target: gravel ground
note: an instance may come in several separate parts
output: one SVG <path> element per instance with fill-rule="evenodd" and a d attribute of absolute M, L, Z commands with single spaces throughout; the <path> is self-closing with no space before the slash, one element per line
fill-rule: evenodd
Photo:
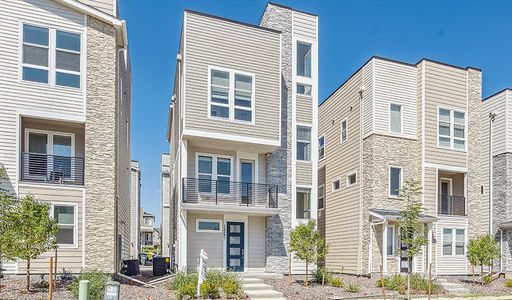
<path fill-rule="evenodd" d="M 276 290 L 282 292 L 285 298 L 296 300 L 308 300 L 313 299 L 317 300 L 322 299 L 328 299 L 332 297 L 353 297 L 358 296 L 363 297 L 367 297 L 375 295 L 381 295 L 381 289 L 376 286 L 376 280 L 365 277 L 352 276 L 348 275 L 343 275 L 342 277 L 345 285 L 349 283 L 357 283 L 360 287 L 360 293 L 352 293 L 346 292 L 344 288 L 340 288 L 328 286 L 321 287 L 321 284 L 311 283 L 306 288 L 303 284 L 303 278 L 296 277 L 290 285 L 289 278 L 279 279 L 265 279 L 265 283 L 272 285 Z M 389 296 L 393 294 L 392 292 L 386 290 L 386 295 Z"/>
<path fill-rule="evenodd" d="M 120 299 L 139 300 L 175 300 L 174 293 L 167 288 L 167 283 L 156 284 L 154 288 L 147 288 L 126 284 L 121 284 L 121 292 Z M 0 293 L 0 300 L 34 300 L 47 299 L 49 290 L 33 288 L 31 293 L 26 293 L 24 289 L 25 285 L 25 280 L 18 278 L 2 279 L 2 289 Z M 58 285 L 57 290 L 54 294 L 53 300 L 66 300 L 73 299 L 71 292 L 64 286 Z"/>
<path fill-rule="evenodd" d="M 505 278 L 501 277 L 492 282 L 488 284 L 483 285 L 479 284 L 472 284 L 472 277 L 462 278 L 450 278 L 449 280 L 450 282 L 463 283 L 470 289 L 472 294 L 479 295 L 484 295 L 501 296 L 512 295 L 512 288 L 505 287 L 504 282 L 505 284 Z"/>

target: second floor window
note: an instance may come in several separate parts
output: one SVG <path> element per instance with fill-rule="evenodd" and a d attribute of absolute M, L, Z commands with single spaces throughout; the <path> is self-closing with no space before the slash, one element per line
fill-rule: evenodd
<path fill-rule="evenodd" d="M 297 76 L 308 77 L 306 78 L 311 78 L 311 44 L 301 42 L 297 42 Z"/>
<path fill-rule="evenodd" d="M 23 24 L 22 69 L 22 80 L 76 88 L 80 88 L 81 76 L 81 36 L 78 34 L 41 27 Z"/>
<path fill-rule="evenodd" d="M 223 194 L 229 194 L 231 188 L 230 184 L 231 178 L 231 158 L 227 158 L 214 156 L 198 156 L 197 165 L 197 173 L 199 181 L 198 186 L 199 192 L 206 193 L 216 192 Z"/>
<path fill-rule="evenodd" d="M 322 135 L 319 139 L 318 145 L 319 149 L 319 159 L 323 159 L 325 155 L 325 137 L 323 136 Z"/>
<path fill-rule="evenodd" d="M 389 114 L 389 128 L 390 132 L 397 133 L 401 133 L 402 131 L 402 106 L 400 105 L 391 103 L 390 105 Z"/>
<path fill-rule="evenodd" d="M 441 108 L 439 108 L 438 113 L 438 146 L 441 147 L 460 150 L 466 150 L 466 139 L 465 112 L 458 111 Z"/>
<path fill-rule="evenodd" d="M 217 118 L 247 122 L 253 122 L 254 108 L 254 75 L 243 74 L 240 72 L 210 68 L 210 75 L 209 89 L 210 97 L 210 101 L 209 116 Z"/>
<path fill-rule="evenodd" d="M 311 159 L 311 128 L 309 127 L 301 126 L 297 126 L 297 160 L 308 161 L 312 160 Z"/>

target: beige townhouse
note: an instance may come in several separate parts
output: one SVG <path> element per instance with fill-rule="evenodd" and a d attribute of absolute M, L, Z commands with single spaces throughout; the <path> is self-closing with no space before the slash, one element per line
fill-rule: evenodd
<path fill-rule="evenodd" d="M 141 250 L 140 232 L 141 226 L 140 218 L 141 204 L 140 195 L 141 197 L 141 169 L 139 161 L 131 160 L 130 193 L 130 259 L 138 259 L 138 256 Z"/>
<path fill-rule="evenodd" d="M 170 253 L 169 250 L 173 242 L 171 241 L 170 236 L 170 228 L 169 224 L 170 212 L 170 198 L 171 200 L 170 189 L 171 185 L 170 178 L 170 155 L 165 153 L 161 155 L 160 174 L 160 215 L 161 225 L 160 232 L 161 248 L 161 252 L 162 256 L 166 257 L 170 257 Z M 165 223 L 167 226 L 164 226 Z"/>
<path fill-rule="evenodd" d="M 289 234 L 294 226 L 309 219 L 316 219 L 317 151 L 310 151 L 317 148 L 318 38 L 318 17 L 289 7 L 268 3 L 258 26 L 189 10 L 184 11 L 181 39 L 178 53 L 173 95 L 169 115 L 168 139 L 170 143 L 170 207 L 163 206 L 169 213 L 168 223 L 163 222 L 163 227 L 169 228 L 169 241 L 163 243 L 178 271 L 195 270 L 201 249 L 208 251 L 208 267 L 242 272 L 253 271 L 288 272 Z M 293 272 L 304 272 L 304 264 L 294 259 L 291 265 Z"/>
<path fill-rule="evenodd" d="M 119 270 L 120 260 L 130 256 L 130 139 L 131 93 L 130 63 L 125 22 L 119 18 L 116 0 L 2 0 L 0 4 L 0 74 L 0 161 L 5 169 L 6 177 L 2 181 L 2 188 L 20 197 L 30 194 L 51 205 L 51 213 L 59 225 L 58 244 L 58 269 L 78 272 L 83 268 L 93 268 L 112 273 Z M 31 263 L 33 272 L 47 272 L 49 252 Z M 25 262 L 5 262 L 4 266 L 9 274 L 24 273 Z"/>
<path fill-rule="evenodd" d="M 485 179 L 483 183 L 485 192 L 482 199 L 482 205 L 487 213 L 486 227 L 499 243 L 501 255 L 500 259 L 496 261 L 494 270 L 504 274 L 508 277 L 512 276 L 512 90 L 507 88 L 483 100 L 481 126 L 482 163 L 481 168 Z"/>
<path fill-rule="evenodd" d="M 319 107 L 319 172 L 318 205 L 319 226 L 331 248 L 325 263 L 327 268 L 357 274 L 376 274 L 382 267 L 385 274 L 408 272 L 411 267 L 413 272 L 426 273 L 430 264 L 435 275 L 463 275 L 471 272 L 465 254 L 468 239 L 485 232 L 486 208 L 481 201 L 483 182 L 480 163 L 481 70 L 471 67 L 463 68 L 427 59 L 411 64 L 379 57 L 372 57 L 325 100 Z M 399 242 L 399 231 L 397 221 L 405 204 L 399 191 L 409 179 L 421 182 L 423 192 L 420 198 L 424 208 L 421 219 L 428 244 L 412 262 L 399 253 L 407 247 Z"/>

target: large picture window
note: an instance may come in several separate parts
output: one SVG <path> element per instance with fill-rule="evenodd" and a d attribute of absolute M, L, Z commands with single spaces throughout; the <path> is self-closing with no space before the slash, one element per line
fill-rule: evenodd
<path fill-rule="evenodd" d="M 228 157 L 222 157 L 214 155 L 197 155 L 197 175 L 199 180 L 198 185 L 199 192 L 206 193 L 211 193 L 215 188 L 217 193 L 222 194 L 227 194 L 231 193 L 231 182 L 232 160 Z"/>
<path fill-rule="evenodd" d="M 254 75 L 236 71 L 218 68 L 210 68 L 209 93 L 209 116 L 211 117 L 233 121 L 254 123 L 254 109 L 255 105 L 254 92 Z"/>
<path fill-rule="evenodd" d="M 438 108 L 438 146 L 440 147 L 453 149 L 460 150 L 466 150 L 466 117 L 464 112 L 442 108 Z"/>
<path fill-rule="evenodd" d="M 69 32 L 25 24 L 23 25 L 22 68 L 22 80 L 76 88 L 80 88 L 81 84 L 81 35 Z"/>

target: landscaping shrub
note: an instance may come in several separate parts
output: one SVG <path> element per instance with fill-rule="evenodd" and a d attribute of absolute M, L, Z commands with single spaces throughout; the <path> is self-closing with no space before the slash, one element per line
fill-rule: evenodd
<path fill-rule="evenodd" d="M 415 274 L 416 275 L 411 275 L 410 282 L 411 286 L 411 290 L 418 292 L 422 292 L 426 293 L 428 292 L 429 284 L 429 280 L 419 275 Z M 431 293 L 436 293 L 440 290 L 439 286 L 435 280 L 431 280 L 430 285 L 430 289 Z"/>
<path fill-rule="evenodd" d="M 492 282 L 492 276 L 488 274 L 486 276 L 485 274 L 482 278 L 483 283 L 487 284 L 491 282 Z"/>
<path fill-rule="evenodd" d="M 221 286 L 222 289 L 225 294 L 230 297 L 241 298 L 243 293 L 242 290 L 242 284 L 240 280 L 236 274 L 230 273 L 224 273 L 224 274 Z"/>
<path fill-rule="evenodd" d="M 331 276 L 331 277 L 328 282 L 329 285 L 335 287 L 342 287 L 343 285 L 343 281 L 341 277 L 337 276 Z"/>
<path fill-rule="evenodd" d="M 78 298 L 79 292 L 79 282 L 82 280 L 89 280 L 90 284 L 89 287 L 90 295 L 89 299 L 94 300 L 99 300 L 103 299 L 103 295 L 105 287 L 106 282 L 110 280 L 111 276 L 107 273 L 102 272 L 95 270 L 84 270 L 79 276 L 75 277 L 73 281 L 70 285 L 69 288 L 76 299 Z"/>
<path fill-rule="evenodd" d="M 315 282 L 321 285 L 323 280 L 325 284 L 328 284 L 330 281 L 332 277 L 332 273 L 325 268 L 318 268 L 314 274 Z"/>
<path fill-rule="evenodd" d="M 401 294 L 405 294 L 407 287 L 407 276 L 397 275 L 392 276 L 384 279 L 384 285 L 385 289 L 390 290 L 397 291 Z M 410 276 L 410 285 L 412 293 L 428 293 L 429 280 L 419 275 L 415 274 Z M 430 287 L 431 293 L 436 293 L 440 291 L 439 286 L 435 280 L 430 281 L 431 286 Z M 379 278 L 376 283 L 377 287 L 382 287 L 382 282 Z"/>
<path fill-rule="evenodd" d="M 350 283 L 345 286 L 345 291 L 349 292 L 350 293 L 358 293 L 362 290 L 361 289 L 360 285 L 354 282 Z"/>
<path fill-rule="evenodd" d="M 505 287 L 512 288 L 512 279 L 507 279 L 505 282 Z"/>
<path fill-rule="evenodd" d="M 206 279 L 201 285 L 200 290 L 200 295 L 202 298 L 213 299 L 218 299 L 220 296 L 219 290 L 220 286 L 217 281 L 210 280 Z"/>
<path fill-rule="evenodd" d="M 193 273 L 188 274 L 184 273 L 179 273 L 174 280 L 170 283 L 170 289 L 174 290 L 176 294 L 176 298 L 179 300 L 184 299 L 186 296 L 190 298 L 194 298 L 196 293 L 196 287 L 198 278 L 197 274 Z"/>

